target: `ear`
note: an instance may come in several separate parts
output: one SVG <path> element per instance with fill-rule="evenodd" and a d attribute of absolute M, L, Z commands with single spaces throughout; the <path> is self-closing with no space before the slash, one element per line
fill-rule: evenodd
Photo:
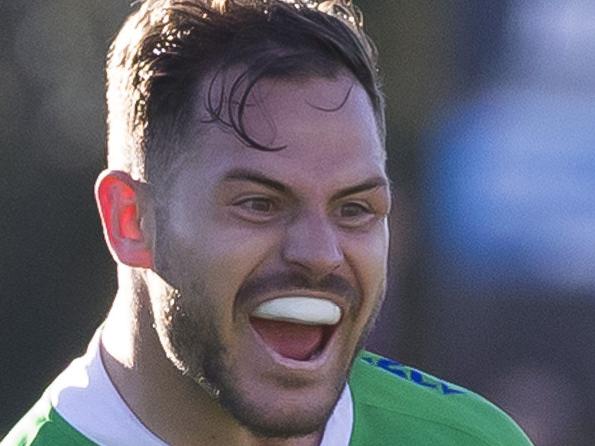
<path fill-rule="evenodd" d="M 95 194 L 98 207 L 103 226 L 105 239 L 112 255 L 117 262 L 133 267 L 148 268 L 153 268 L 153 210 L 151 197 L 147 190 L 147 184 L 133 180 L 128 174 L 120 171 L 105 170 L 98 177 L 95 187 Z"/>

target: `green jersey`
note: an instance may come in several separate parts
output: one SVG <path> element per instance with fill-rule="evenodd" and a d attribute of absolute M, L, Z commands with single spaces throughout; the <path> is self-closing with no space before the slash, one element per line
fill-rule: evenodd
<path fill-rule="evenodd" d="M 491 403 L 474 393 L 392 360 L 367 352 L 362 352 L 354 365 L 349 382 L 354 402 L 354 426 L 350 442 L 351 446 L 527 446 L 533 444 L 511 418 Z"/>
<path fill-rule="evenodd" d="M 344 427 L 351 430 L 350 435 L 329 436 L 325 431 L 324 445 L 341 446 L 346 444 L 344 438 L 348 438 L 348 445 L 356 446 L 530 446 L 531 442 L 514 422 L 503 412 L 481 397 L 469 391 L 397 362 L 368 352 L 362 352 L 355 361 L 348 384 L 350 406 L 348 423 Z M 2 441 L 0 446 L 88 446 L 99 444 L 122 446 L 144 446 L 144 440 L 115 440 L 111 442 L 93 441 L 77 430 L 54 406 L 47 391 L 41 400 L 31 409 Z"/>

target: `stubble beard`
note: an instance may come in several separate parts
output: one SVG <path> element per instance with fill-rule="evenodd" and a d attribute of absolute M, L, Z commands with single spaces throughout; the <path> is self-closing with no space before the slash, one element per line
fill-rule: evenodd
<path fill-rule="evenodd" d="M 330 407 L 321 409 L 317 416 L 308 415 L 301 418 L 293 416 L 282 419 L 272 417 L 255 402 L 248 399 L 237 384 L 238 380 L 233 375 L 233 365 L 230 360 L 227 349 L 223 343 L 218 329 L 211 318 L 204 311 L 199 315 L 192 314 L 184 305 L 185 297 L 179 290 L 173 288 L 158 310 L 154 310 L 155 328 L 166 355 L 181 373 L 195 381 L 199 387 L 213 398 L 240 424 L 258 437 L 269 438 L 284 438 L 301 437 L 317 432 L 322 431 L 345 385 L 346 377 L 335 388 L 336 397 Z M 192 296 L 192 302 L 205 302 L 200 296 Z M 199 287 L 193 286 L 193 291 Z"/>
<path fill-rule="evenodd" d="M 171 287 L 166 299 L 160 299 L 160 304 L 154 306 L 155 328 L 166 355 L 182 374 L 191 378 L 241 424 L 256 436 L 270 438 L 281 438 L 302 437 L 323 430 L 345 386 L 347 376 L 355 358 L 372 328 L 380 308 L 381 298 L 363 332 L 351 357 L 333 387 L 333 398 L 332 403 L 299 417 L 294 415 L 281 419 L 269 416 L 257 403 L 247 399 L 232 373 L 233 367 L 218 328 L 208 311 L 202 311 L 198 314 L 193 313 L 188 302 L 210 302 L 202 295 L 204 288 L 195 282 L 189 294 L 184 294 L 179 290 Z"/>

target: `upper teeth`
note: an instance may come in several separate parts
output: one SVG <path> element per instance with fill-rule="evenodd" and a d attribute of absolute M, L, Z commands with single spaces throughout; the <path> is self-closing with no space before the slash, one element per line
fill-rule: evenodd
<path fill-rule="evenodd" d="M 283 297 L 270 300 L 263 303 L 256 308 L 252 315 L 261 318 L 266 319 L 300 323 L 308 325 L 334 325 L 340 320 L 341 314 L 340 308 L 334 303 L 329 300 L 309 297 L 294 296 L 296 297 Z"/>

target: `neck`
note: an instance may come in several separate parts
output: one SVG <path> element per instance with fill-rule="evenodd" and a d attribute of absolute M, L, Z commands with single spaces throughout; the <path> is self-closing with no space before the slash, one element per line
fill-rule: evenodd
<path fill-rule="evenodd" d="M 263 446 L 314 446 L 320 443 L 321 433 L 300 438 L 284 439 L 267 439 L 255 436 L 236 422 L 227 412 L 192 380 L 181 373 L 165 355 L 157 334 L 154 330 L 148 288 L 140 273 L 119 267 L 119 289 L 103 329 L 101 343 L 101 353 L 105 368 L 114 385 L 130 409 L 146 427 L 165 442 L 173 446 L 193 444 L 199 446 L 213 444 Z"/>

